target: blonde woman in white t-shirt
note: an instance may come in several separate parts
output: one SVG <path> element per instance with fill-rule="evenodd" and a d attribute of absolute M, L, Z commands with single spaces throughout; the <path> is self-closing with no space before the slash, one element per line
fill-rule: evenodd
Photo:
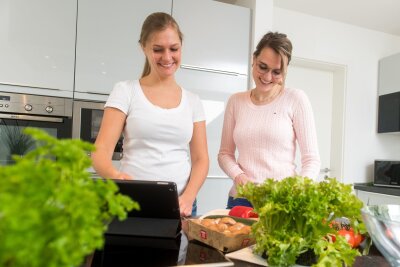
<path fill-rule="evenodd" d="M 93 165 L 99 176 L 116 179 L 159 180 L 176 182 L 178 189 L 180 210 L 182 216 L 194 215 L 192 208 L 198 192 L 207 176 L 209 165 L 206 136 L 205 115 L 201 102 L 198 96 L 186 90 L 178 85 L 174 76 L 181 63 L 182 34 L 176 22 L 169 14 L 158 12 L 148 16 L 143 24 L 139 42 L 146 58 L 146 62 L 141 78 L 137 80 L 118 82 L 114 87 L 105 105 L 104 114 L 99 133 L 95 142 L 96 150 L 92 155 Z M 124 153 L 120 169 L 116 169 L 112 164 L 112 152 L 122 132 L 124 138 L 123 145 Z"/>

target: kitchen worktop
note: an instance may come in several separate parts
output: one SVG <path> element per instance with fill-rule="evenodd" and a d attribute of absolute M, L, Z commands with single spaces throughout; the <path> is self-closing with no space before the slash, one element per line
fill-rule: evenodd
<path fill-rule="evenodd" d="M 188 241 L 185 235 L 183 234 L 174 239 L 141 238 L 131 237 L 108 237 L 106 240 L 106 245 L 102 251 L 97 251 L 86 261 L 85 267 L 130 266 L 180 266 L 196 264 L 213 263 L 209 266 L 214 266 L 218 262 L 224 262 L 223 254 L 215 249 L 194 240 Z M 357 257 L 355 262 L 354 267 L 365 267 L 369 266 L 382 267 L 391 267 L 388 263 L 376 248 L 372 245 L 369 255 Z M 260 265 L 250 263 L 238 260 L 232 260 L 233 266 L 240 267 L 255 267 Z"/>
<path fill-rule="evenodd" d="M 357 190 L 365 191 L 370 192 L 382 194 L 384 194 L 396 196 L 400 196 L 400 188 L 393 187 L 375 186 L 374 187 L 373 183 L 355 183 L 354 185 L 354 189 Z"/>

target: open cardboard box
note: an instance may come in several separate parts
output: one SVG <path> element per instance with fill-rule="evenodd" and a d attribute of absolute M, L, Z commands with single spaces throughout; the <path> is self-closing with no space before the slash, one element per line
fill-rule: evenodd
<path fill-rule="evenodd" d="M 221 232 L 216 231 L 208 228 L 200 224 L 200 219 L 188 219 L 188 235 L 189 239 L 194 239 L 213 247 L 225 253 L 234 251 L 251 245 L 255 243 L 255 240 L 248 234 L 227 235 Z M 231 217 L 236 221 L 251 226 L 255 221 L 251 219 L 246 219 L 224 215 L 211 215 L 203 218 L 208 218 L 212 219 L 226 217 Z"/>

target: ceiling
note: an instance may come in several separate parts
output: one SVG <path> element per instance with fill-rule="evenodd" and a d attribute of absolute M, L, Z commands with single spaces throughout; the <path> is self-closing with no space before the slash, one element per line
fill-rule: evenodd
<path fill-rule="evenodd" d="M 333 1 L 313 0 L 273 0 L 275 7 L 291 10 L 315 16 L 342 22 L 394 35 L 400 36 L 400 0 L 337 0 Z"/>

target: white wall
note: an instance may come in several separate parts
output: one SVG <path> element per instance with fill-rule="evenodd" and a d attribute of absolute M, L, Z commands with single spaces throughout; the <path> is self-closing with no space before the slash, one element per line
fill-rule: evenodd
<path fill-rule="evenodd" d="M 344 158 L 344 173 L 343 182 L 348 183 L 373 181 L 373 163 L 375 159 L 400 159 L 400 135 L 377 134 L 377 106 L 378 60 L 383 57 L 400 52 L 400 37 L 395 36 L 333 21 L 278 8 L 273 8 L 273 30 L 286 33 L 293 43 L 293 56 L 303 58 L 327 62 L 346 66 L 347 70 L 345 115 Z"/>
<path fill-rule="evenodd" d="M 363 182 L 369 182 L 373 180 L 373 163 L 375 159 L 395 159 L 400 160 L 400 134 L 377 134 L 377 109 L 378 61 L 382 58 L 400 52 L 400 37 L 366 29 L 338 22 L 279 8 L 273 6 L 273 0 L 219 0 L 224 2 L 248 7 L 253 9 L 253 49 L 263 34 L 270 30 L 286 33 L 293 43 L 293 57 L 319 61 L 346 66 L 347 71 L 346 76 L 344 147 L 344 167 L 342 181 L 346 183 Z"/>

